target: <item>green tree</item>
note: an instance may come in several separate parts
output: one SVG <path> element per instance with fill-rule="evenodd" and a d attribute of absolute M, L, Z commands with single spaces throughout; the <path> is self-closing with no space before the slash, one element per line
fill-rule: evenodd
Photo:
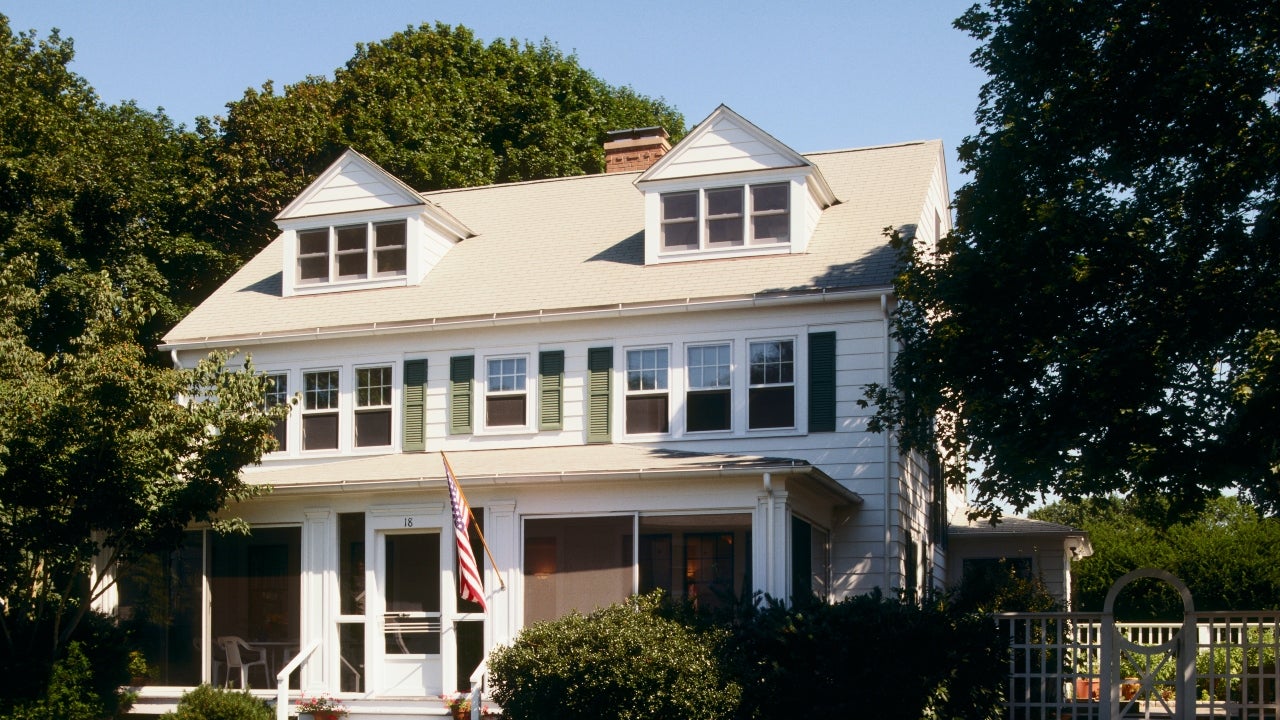
<path fill-rule="evenodd" d="M 1159 495 L 1063 500 L 1030 513 L 1033 518 L 1072 525 L 1089 532 L 1094 554 L 1072 565 L 1076 606 L 1083 611 L 1100 611 L 1111 585 L 1129 571 L 1143 567 L 1157 567 L 1167 570 L 1184 581 L 1192 593 L 1197 610 L 1255 610 L 1280 608 L 1280 519 L 1263 516 L 1256 506 L 1233 495 L 1210 499 L 1202 510 L 1179 517 L 1170 516 L 1170 503 Z M 1162 583 L 1138 582 L 1126 589 L 1118 599 L 1117 612 L 1127 619 L 1180 619 L 1182 601 Z"/>
<path fill-rule="evenodd" d="M 955 24 L 982 42 L 972 59 L 989 75 L 977 108 L 978 132 L 960 146 L 960 159 L 974 179 L 958 191 L 956 230 L 931 250 L 896 238 L 909 260 L 897 283 L 900 351 L 893 366 L 891 388 L 870 387 L 868 399 L 878 403 L 875 428 L 897 427 L 908 448 L 942 448 L 953 483 L 974 476 L 979 505 L 992 512 L 998 499 L 1022 510 L 1046 492 L 1069 498 L 1120 491 L 1165 495 L 1191 508 L 1227 487 L 1237 486 L 1271 511 L 1280 509 L 1280 338 L 1280 106 L 1280 6 L 1268 0 L 1211 1 L 1188 8 L 1154 0 L 1102 0 L 1098 2 L 992 0 L 967 11 Z"/>
<path fill-rule="evenodd" d="M 118 292 L 106 272 L 82 277 L 92 285 L 81 290 L 83 330 L 64 350 L 50 354 L 29 346 L 24 323 L 51 292 L 33 289 L 39 267 L 27 257 L 0 265 L 0 599 L 0 715 L 9 704 L 37 698 L 49 684 L 51 669 L 78 635 L 94 601 L 111 586 L 116 568 L 148 554 L 175 548 L 189 523 L 210 520 L 227 504 L 253 495 L 255 490 L 241 481 L 240 468 L 255 462 L 270 445 L 273 419 L 285 410 L 263 410 L 263 381 L 248 364 L 241 373 L 227 370 L 224 356 L 215 356 L 186 371 L 157 367 L 133 338 L 144 314 L 141 303 Z M 94 668 L 112 674 L 116 667 Z M 103 697 L 104 709 L 114 700 Z"/>
<path fill-rule="evenodd" d="M 278 93 L 270 82 L 229 104 L 226 116 L 198 122 L 197 139 L 187 148 L 202 182 L 197 182 L 195 212 L 202 235 L 231 237 L 236 244 L 219 248 L 248 258 L 276 234 L 271 218 L 347 146 L 357 149 L 419 191 L 602 172 L 604 134 L 611 129 L 661 125 L 677 140 L 684 132 L 684 118 L 662 100 L 647 99 L 630 88 L 610 86 L 547 40 L 536 44 L 501 39 L 484 45 L 467 27 L 438 24 L 407 28 L 380 42 L 357 45 L 355 55 L 329 79 L 313 76 Z"/>

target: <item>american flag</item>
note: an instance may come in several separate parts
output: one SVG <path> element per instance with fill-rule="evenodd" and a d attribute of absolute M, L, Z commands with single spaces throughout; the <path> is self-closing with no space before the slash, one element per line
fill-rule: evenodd
<path fill-rule="evenodd" d="M 458 554 L 458 563 L 460 574 L 460 598 L 480 604 L 482 610 L 487 611 L 482 582 L 475 557 L 471 547 L 469 535 L 469 509 L 457 481 L 447 460 L 442 453 L 450 497 Z"/>

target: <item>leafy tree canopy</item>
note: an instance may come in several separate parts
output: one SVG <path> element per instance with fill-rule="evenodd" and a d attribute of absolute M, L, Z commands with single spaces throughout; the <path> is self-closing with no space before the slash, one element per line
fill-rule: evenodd
<path fill-rule="evenodd" d="M 358 45 L 354 57 L 330 79 L 313 76 L 278 93 L 270 82 L 229 104 L 226 116 L 198 122 L 199 171 L 205 174 L 196 211 L 207 235 L 235 239 L 225 250 L 248 258 L 276 234 L 270 218 L 347 147 L 357 149 L 419 191 L 593 173 L 604 169 L 602 146 L 607 130 L 662 125 L 676 140 L 684 134 L 684 117 L 664 102 L 643 97 L 628 87 L 611 87 L 549 41 L 534 44 L 502 39 L 486 45 L 465 27 L 439 24 L 410 27 L 381 42 Z"/>
<path fill-rule="evenodd" d="M 907 237 L 895 241 L 911 258 L 898 281 L 901 350 L 893 367 L 892 388 L 869 388 L 869 398 L 879 404 L 875 427 L 897 426 L 907 447 L 942 450 L 953 483 L 975 477 L 978 504 L 993 512 L 999 499 L 1021 510 L 1047 492 L 1070 498 L 1113 492 L 1165 495 L 1190 508 L 1236 486 L 1271 512 L 1280 508 L 1280 177 L 1280 6 L 1269 0 L 1210 1 L 1188 8 L 1151 0 L 1058 1 L 990 0 L 966 12 L 955 24 L 983 42 L 972 59 L 989 74 L 977 108 L 978 133 L 961 144 L 960 158 L 974 179 L 958 191 L 956 229 L 934 249 L 914 247 Z"/>
<path fill-rule="evenodd" d="M 1214 497 L 1198 512 L 1177 516 L 1167 499 L 1159 496 L 1106 497 L 1060 501 L 1030 513 L 1033 518 L 1071 525 L 1088 531 L 1095 554 L 1072 564 L 1076 607 L 1084 611 L 1100 611 L 1111 585 L 1129 571 L 1143 567 L 1161 567 L 1183 580 L 1191 591 L 1198 610 L 1259 610 L 1280 608 L 1280 518 L 1264 517 L 1254 505 L 1233 496 Z M 1117 600 L 1117 612 L 1125 619 L 1179 619 L 1182 612 L 1181 600 L 1163 583 L 1138 581 L 1124 590 Z"/>

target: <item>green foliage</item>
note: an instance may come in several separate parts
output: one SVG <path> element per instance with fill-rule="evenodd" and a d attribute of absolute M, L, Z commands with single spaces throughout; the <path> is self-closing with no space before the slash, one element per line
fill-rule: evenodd
<path fill-rule="evenodd" d="M 984 615 L 960 611 L 941 602 L 915 603 L 883 598 L 878 591 L 830 605 L 818 602 L 792 608 L 770 601 L 736 628 L 725 650 L 744 692 L 738 718 L 763 719 L 797 716 L 842 717 L 915 720 L 919 718 L 1000 718 L 1001 688 L 1007 677 L 1007 651 L 992 622 Z"/>
<path fill-rule="evenodd" d="M 271 442 L 272 419 L 288 409 L 263 410 L 263 382 L 246 362 L 244 373 L 227 370 L 225 355 L 215 355 L 184 371 L 149 364 L 145 350 L 131 339 L 141 315 L 135 303 L 114 288 L 106 273 L 86 275 L 81 334 L 69 339 L 65 351 L 47 354 L 27 344 L 22 325 L 28 310 L 43 303 L 49 294 L 32 288 L 35 263 L 20 257 L 0 266 L 0 598 L 0 670 L 0 698 L 32 698 L 41 691 L 49 672 L 88 616 L 93 601 L 109 588 L 115 565 L 177 546 L 186 525 L 210 519 L 227 504 L 255 493 L 240 481 L 240 468 L 257 461 Z M 118 638 L 119 656 L 107 664 L 112 672 L 126 673 L 128 659 Z"/>
<path fill-rule="evenodd" d="M 100 720 L 107 715 L 102 700 L 91 688 L 94 674 L 91 664 L 78 643 L 73 643 L 68 647 L 66 656 L 56 663 L 42 697 L 25 703 L 19 703 L 4 716 L 13 720 Z"/>
<path fill-rule="evenodd" d="M 1037 519 L 1070 524 L 1088 532 L 1095 554 L 1073 564 L 1075 606 L 1084 611 L 1101 611 L 1105 596 L 1116 580 L 1130 571 L 1144 566 L 1166 569 L 1189 586 L 1197 610 L 1251 610 L 1280 608 L 1280 518 L 1264 517 L 1256 507 L 1235 496 L 1214 497 L 1201 511 L 1190 514 L 1175 514 L 1165 498 L 1134 495 L 1126 499 L 1114 497 L 1075 501 L 1062 501 L 1030 513 Z M 1177 620 L 1182 616 L 1182 601 L 1165 583 L 1139 581 L 1128 586 L 1117 599 L 1116 611 L 1121 618 L 1133 620 Z"/>
<path fill-rule="evenodd" d="M 1277 685 L 1268 679 L 1275 677 L 1277 669 L 1277 636 L 1274 630 L 1261 630 L 1254 626 L 1245 633 L 1244 642 L 1201 652 L 1196 657 L 1196 671 L 1198 679 L 1198 695 L 1200 699 L 1239 702 L 1246 696 L 1253 702 L 1275 703 L 1277 699 Z"/>
<path fill-rule="evenodd" d="M 1280 5 L 1270 0 L 1200 3 L 1194 9 L 1146 0 L 1101 0 L 1089 3 L 989 0 L 965 13 L 955 24 L 982 42 L 973 61 L 989 75 L 977 108 L 978 132 L 960 145 L 960 158 L 974 179 L 958 191 L 956 229 L 931 252 L 899 236 L 897 243 L 910 260 L 897 282 L 900 349 L 889 388 L 870 387 L 868 400 L 878 403 L 875 428 L 898 427 L 904 445 L 921 451 L 941 446 L 951 482 L 974 475 L 979 505 L 994 513 L 998 499 L 1021 511 L 1048 492 L 1069 498 L 1120 492 L 1167 496 L 1176 507 L 1194 507 L 1228 487 L 1239 487 L 1270 511 L 1280 509 L 1280 332 L 1280 191 L 1280 73 Z"/>
<path fill-rule="evenodd" d="M 1035 576 L 1025 577 L 1019 573 L 1016 567 L 1002 559 L 995 566 L 991 572 L 966 573 L 961 585 L 953 590 L 949 600 L 952 610 L 985 614 L 1001 612 L 1046 612 L 1062 610 L 1061 605 L 1045 586 L 1040 578 Z"/>
<path fill-rule="evenodd" d="M 713 631 L 698 632 L 659 614 L 657 594 L 639 598 L 585 615 L 574 613 L 559 619 L 525 628 L 511 646 L 497 649 L 488 660 L 496 700 L 510 720 L 544 720 L 606 719 L 629 720 L 680 718 L 711 720 L 730 717 L 738 701 L 739 687 L 722 673 L 714 648 L 721 635 Z"/>
<path fill-rule="evenodd" d="M 663 101 L 642 97 L 629 88 L 608 85 L 548 40 L 535 44 L 502 39 L 485 45 L 467 27 L 438 24 L 407 28 L 380 42 L 358 45 L 355 54 L 330 80 L 313 76 L 278 93 L 270 82 L 229 104 L 227 116 L 200 123 L 191 149 L 204 180 L 197 188 L 196 217 L 209 235 L 234 238 L 245 245 L 220 248 L 248 258 L 276 234 L 270 219 L 346 147 L 354 147 L 419 191 L 591 173 L 603 171 L 603 141 L 607 130 L 661 125 L 677 139 L 684 134 L 684 118 Z"/>
<path fill-rule="evenodd" d="M 245 690 L 215 689 L 207 685 L 202 685 L 189 692 L 184 693 L 175 711 L 161 715 L 164 720 L 273 720 L 275 714 L 271 707 Z"/>

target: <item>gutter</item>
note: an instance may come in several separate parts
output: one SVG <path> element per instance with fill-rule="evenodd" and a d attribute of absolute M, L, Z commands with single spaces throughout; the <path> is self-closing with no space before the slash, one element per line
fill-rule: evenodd
<path fill-rule="evenodd" d="M 450 317 L 386 323 L 373 322 L 346 326 L 317 327 L 312 329 L 223 336 L 209 336 L 163 343 L 157 347 L 163 351 L 233 348 L 282 342 L 297 342 L 431 331 L 446 331 L 576 320 L 627 317 L 665 313 L 774 307 L 784 305 L 835 302 L 880 298 L 883 309 L 888 288 L 849 290 L 822 288 L 811 291 L 757 293 L 749 295 L 675 299 L 651 302 L 624 303 L 596 306 Z"/>

